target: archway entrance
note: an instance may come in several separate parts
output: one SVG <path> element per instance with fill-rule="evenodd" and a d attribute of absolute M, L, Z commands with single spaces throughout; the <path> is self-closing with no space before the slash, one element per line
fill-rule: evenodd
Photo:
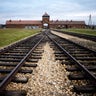
<path fill-rule="evenodd" d="M 48 29 L 49 28 L 49 24 L 48 23 L 44 23 L 43 26 L 43 28 Z"/>

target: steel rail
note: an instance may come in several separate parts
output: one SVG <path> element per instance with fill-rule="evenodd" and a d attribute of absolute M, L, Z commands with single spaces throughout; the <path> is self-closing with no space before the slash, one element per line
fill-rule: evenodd
<path fill-rule="evenodd" d="M 45 32 L 45 33 L 51 41 L 53 41 L 55 45 L 57 45 L 63 52 L 67 54 L 68 57 L 76 63 L 83 72 L 87 73 L 87 74 L 89 78 L 90 79 L 96 81 L 96 76 L 95 76 L 83 65 L 79 62 L 68 52 L 59 44 L 54 40 Z M 59 37 L 59 36 L 58 35 L 58 37 Z"/>
<path fill-rule="evenodd" d="M 13 77 L 14 79 L 14 77 L 18 71 L 22 66 L 24 63 L 30 56 L 33 51 L 40 43 L 44 38 L 44 35 L 35 45 L 26 55 L 17 65 L 6 77 L 0 84 L 0 91 L 2 92 L 10 82 L 12 79 Z"/>

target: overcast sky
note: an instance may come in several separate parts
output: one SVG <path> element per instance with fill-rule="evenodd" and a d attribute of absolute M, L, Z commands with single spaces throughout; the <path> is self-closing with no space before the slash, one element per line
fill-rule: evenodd
<path fill-rule="evenodd" d="M 88 22 L 90 13 L 92 16 L 92 20 L 95 25 L 96 23 L 96 0 L 0 0 L 0 23 L 5 23 L 6 21 L 7 20 L 11 20 L 9 19 L 14 20 L 41 20 L 42 15 L 46 12 L 50 15 L 51 20 L 58 20 L 56 19 L 61 20 L 82 20 L 86 21 L 87 24 Z"/>

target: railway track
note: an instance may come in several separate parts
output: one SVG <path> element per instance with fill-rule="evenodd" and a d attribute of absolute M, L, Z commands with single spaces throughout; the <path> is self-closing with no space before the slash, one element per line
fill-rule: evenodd
<path fill-rule="evenodd" d="M 47 30 L 39 34 L 24 40 L 17 43 L 6 48 L 2 50 L 0 50 L 0 96 L 26 96 L 27 92 L 26 90 L 17 90 L 11 91 L 13 90 L 7 90 L 10 83 L 11 82 L 22 83 L 26 83 L 28 82 L 28 78 L 16 77 L 16 74 L 20 73 L 22 76 L 22 72 L 23 74 L 30 73 L 28 74 L 32 73 L 32 70 L 28 67 L 35 67 L 37 66 L 36 62 L 41 58 L 43 52 L 42 47 L 41 47 L 43 43 L 50 42 L 50 46 L 54 49 L 55 59 L 60 61 L 62 65 L 66 65 L 66 70 L 70 73 L 68 76 L 68 77 L 71 81 L 71 83 L 73 86 L 72 92 L 73 91 L 80 94 L 81 93 L 91 94 L 93 96 L 96 92 L 96 52 L 84 47 L 69 40 L 62 38 L 51 33 L 49 32 L 51 31 Z M 28 68 L 25 68 L 26 67 Z"/>
<path fill-rule="evenodd" d="M 51 32 L 46 32 L 48 33 L 45 33 L 52 42 L 54 42 L 54 43 L 57 47 L 58 48 L 54 47 L 53 48 L 55 51 L 56 60 L 58 60 L 62 61 L 62 64 L 64 64 L 68 67 L 65 69 L 71 73 L 68 76 L 69 79 L 73 81 L 71 82 L 76 82 L 73 88 L 73 92 L 74 91 L 77 93 L 91 93 L 92 95 L 93 96 L 94 93 L 96 93 L 96 52 L 87 48 L 84 47 L 69 40 L 67 40 L 63 38 L 62 38 L 50 33 Z"/>
<path fill-rule="evenodd" d="M 7 47 L 2 50 L 0 50 L 0 96 L 25 96 L 26 94 L 26 90 L 12 91 L 7 91 L 6 88 L 11 81 L 13 82 L 20 83 L 26 83 L 28 82 L 28 78 L 24 78 L 20 77 L 22 78 L 16 77 L 17 72 L 18 73 L 22 73 L 24 74 L 28 73 L 32 73 L 32 70 L 24 69 L 21 68 L 24 67 L 35 67 L 38 65 L 34 64 L 34 63 L 39 61 L 37 60 L 41 58 L 41 54 L 42 52 L 37 49 L 36 49 L 43 39 L 45 37 L 42 34 L 44 33 L 40 34 L 39 34 L 32 37 L 30 37 L 17 43 Z M 33 62 L 33 65 L 32 63 Z"/>
<path fill-rule="evenodd" d="M 85 39 L 90 40 L 96 42 L 96 36 L 92 36 L 90 35 L 77 33 L 69 32 L 62 31 L 58 30 L 53 30 L 64 34 L 66 34 L 74 36 Z"/>

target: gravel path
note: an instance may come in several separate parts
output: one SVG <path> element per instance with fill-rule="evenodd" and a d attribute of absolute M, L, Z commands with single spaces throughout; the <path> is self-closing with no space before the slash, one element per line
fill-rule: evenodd
<path fill-rule="evenodd" d="M 72 40 L 72 41 L 80 44 L 91 49 L 96 51 L 96 42 L 89 40 L 77 37 L 65 34 L 53 31 L 51 31 L 52 33 L 67 39 Z"/>
<path fill-rule="evenodd" d="M 28 84 L 29 89 L 28 92 L 27 96 L 77 96 L 71 92 L 71 88 L 72 86 L 70 85 L 70 81 L 68 80 L 67 75 L 68 74 L 65 69 L 65 66 L 58 63 L 60 63 L 59 61 L 55 61 L 55 58 L 53 53 L 55 52 L 50 48 L 49 43 L 46 43 L 44 46 L 44 51 L 43 56 L 41 60 L 39 60 L 38 65 L 38 66 L 34 72 L 34 74 L 32 74 L 30 78 L 30 82 Z"/>

